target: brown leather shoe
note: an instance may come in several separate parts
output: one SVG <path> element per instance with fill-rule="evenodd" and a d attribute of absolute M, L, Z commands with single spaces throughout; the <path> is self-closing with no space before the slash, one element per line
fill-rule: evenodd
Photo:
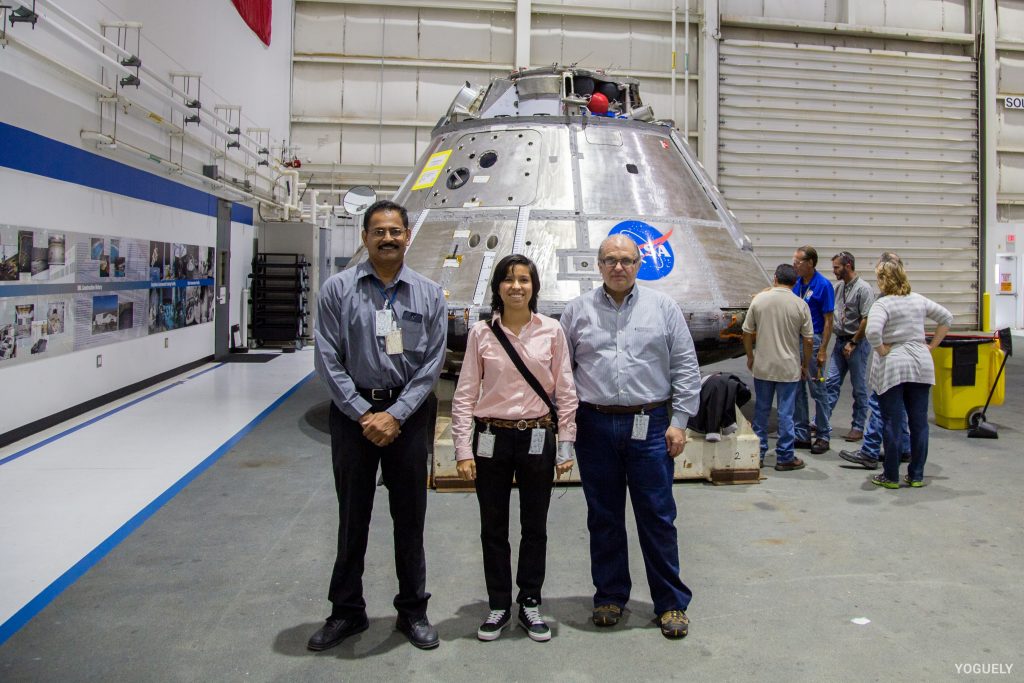
<path fill-rule="evenodd" d="M 830 446 L 829 441 L 821 438 L 817 438 L 814 442 L 811 448 L 811 454 L 822 454 L 829 450 Z"/>
<path fill-rule="evenodd" d="M 622 615 L 622 608 L 614 604 L 603 604 L 594 608 L 592 615 L 592 620 L 595 625 L 604 627 L 617 625 Z"/>
<path fill-rule="evenodd" d="M 862 440 L 863 436 L 863 431 L 855 429 L 851 429 L 844 437 L 845 441 L 850 442 L 856 442 Z"/>
<path fill-rule="evenodd" d="M 685 637 L 688 633 L 689 620 L 685 612 L 681 610 L 671 610 L 662 614 L 659 619 L 660 628 L 663 635 L 667 638 L 676 639 Z"/>
<path fill-rule="evenodd" d="M 805 463 L 801 458 L 796 458 L 789 462 L 779 463 L 775 465 L 774 469 L 778 471 L 790 471 L 802 469 L 805 467 Z"/>

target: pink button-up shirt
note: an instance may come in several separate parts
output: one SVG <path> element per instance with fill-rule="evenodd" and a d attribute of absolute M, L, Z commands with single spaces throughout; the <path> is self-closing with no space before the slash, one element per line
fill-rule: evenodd
<path fill-rule="evenodd" d="M 534 419 L 548 414 L 548 407 L 524 379 L 484 320 L 470 328 L 464 359 L 452 404 L 452 431 L 457 460 L 473 459 L 472 443 L 475 416 L 509 420 Z M 575 413 L 578 404 L 566 338 L 560 324 L 552 318 L 535 313 L 517 336 L 505 326 L 501 325 L 512 345 L 557 406 L 558 442 L 575 442 Z"/>

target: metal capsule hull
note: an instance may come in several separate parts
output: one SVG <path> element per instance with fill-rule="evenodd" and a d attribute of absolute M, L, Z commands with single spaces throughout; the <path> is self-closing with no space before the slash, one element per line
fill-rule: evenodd
<path fill-rule="evenodd" d="M 596 261 L 598 245 L 610 234 L 623 233 L 638 243 L 642 258 L 638 278 L 640 284 L 664 292 L 678 302 L 686 318 L 703 364 L 742 354 L 740 324 L 753 295 L 768 285 L 770 280 L 716 189 L 688 148 L 669 126 L 630 119 L 581 116 L 528 116 L 476 119 L 437 127 L 429 146 L 394 198 L 408 208 L 413 234 L 405 261 L 414 269 L 441 284 L 447 293 L 450 320 L 449 345 L 453 351 L 463 350 L 468 326 L 490 312 L 489 279 L 496 261 L 509 253 L 522 253 L 536 262 L 540 276 L 539 311 L 557 317 L 568 301 L 602 284 Z"/>

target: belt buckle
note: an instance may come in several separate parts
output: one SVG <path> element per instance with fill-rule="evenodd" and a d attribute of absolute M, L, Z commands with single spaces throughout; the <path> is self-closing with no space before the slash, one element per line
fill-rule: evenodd
<path fill-rule="evenodd" d="M 524 419 L 519 419 L 515 424 L 516 429 L 520 431 L 525 431 L 528 427 L 528 422 Z"/>
<path fill-rule="evenodd" d="M 386 389 L 371 389 L 371 399 L 375 401 L 382 401 L 390 399 L 390 390 Z M 383 397 L 378 397 L 378 392 L 381 392 Z"/>

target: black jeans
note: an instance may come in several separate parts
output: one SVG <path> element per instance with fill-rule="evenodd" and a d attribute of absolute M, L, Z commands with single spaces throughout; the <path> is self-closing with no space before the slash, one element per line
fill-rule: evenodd
<path fill-rule="evenodd" d="M 521 535 L 516 582 L 519 590 L 516 602 L 521 603 L 530 598 L 540 603 L 546 567 L 547 517 L 554 474 L 556 438 L 552 430 L 548 429 L 542 454 L 529 455 L 531 431 L 490 427 L 496 438 L 493 458 L 476 457 L 476 490 L 481 516 L 481 536 L 485 577 L 490 609 L 509 609 L 512 601 L 511 551 L 509 541 L 510 497 L 514 477 L 519 489 Z M 474 436 L 474 453 L 477 440 Z M 482 430 L 478 424 L 477 434 Z"/>
<path fill-rule="evenodd" d="M 384 483 L 388 490 L 390 511 L 394 527 L 394 548 L 399 590 L 393 604 L 402 617 L 424 616 L 430 594 L 425 591 L 426 574 L 423 535 L 426 504 L 428 402 L 424 402 L 402 425 L 400 434 L 389 446 L 377 447 L 363 436 L 361 426 L 341 413 L 332 402 L 330 412 L 331 447 L 336 490 L 339 504 L 338 548 L 328 596 L 333 605 L 332 616 L 350 617 L 365 613 L 362 578 L 378 468 L 380 463 Z M 382 411 L 394 402 L 372 402 L 372 412 Z"/>

